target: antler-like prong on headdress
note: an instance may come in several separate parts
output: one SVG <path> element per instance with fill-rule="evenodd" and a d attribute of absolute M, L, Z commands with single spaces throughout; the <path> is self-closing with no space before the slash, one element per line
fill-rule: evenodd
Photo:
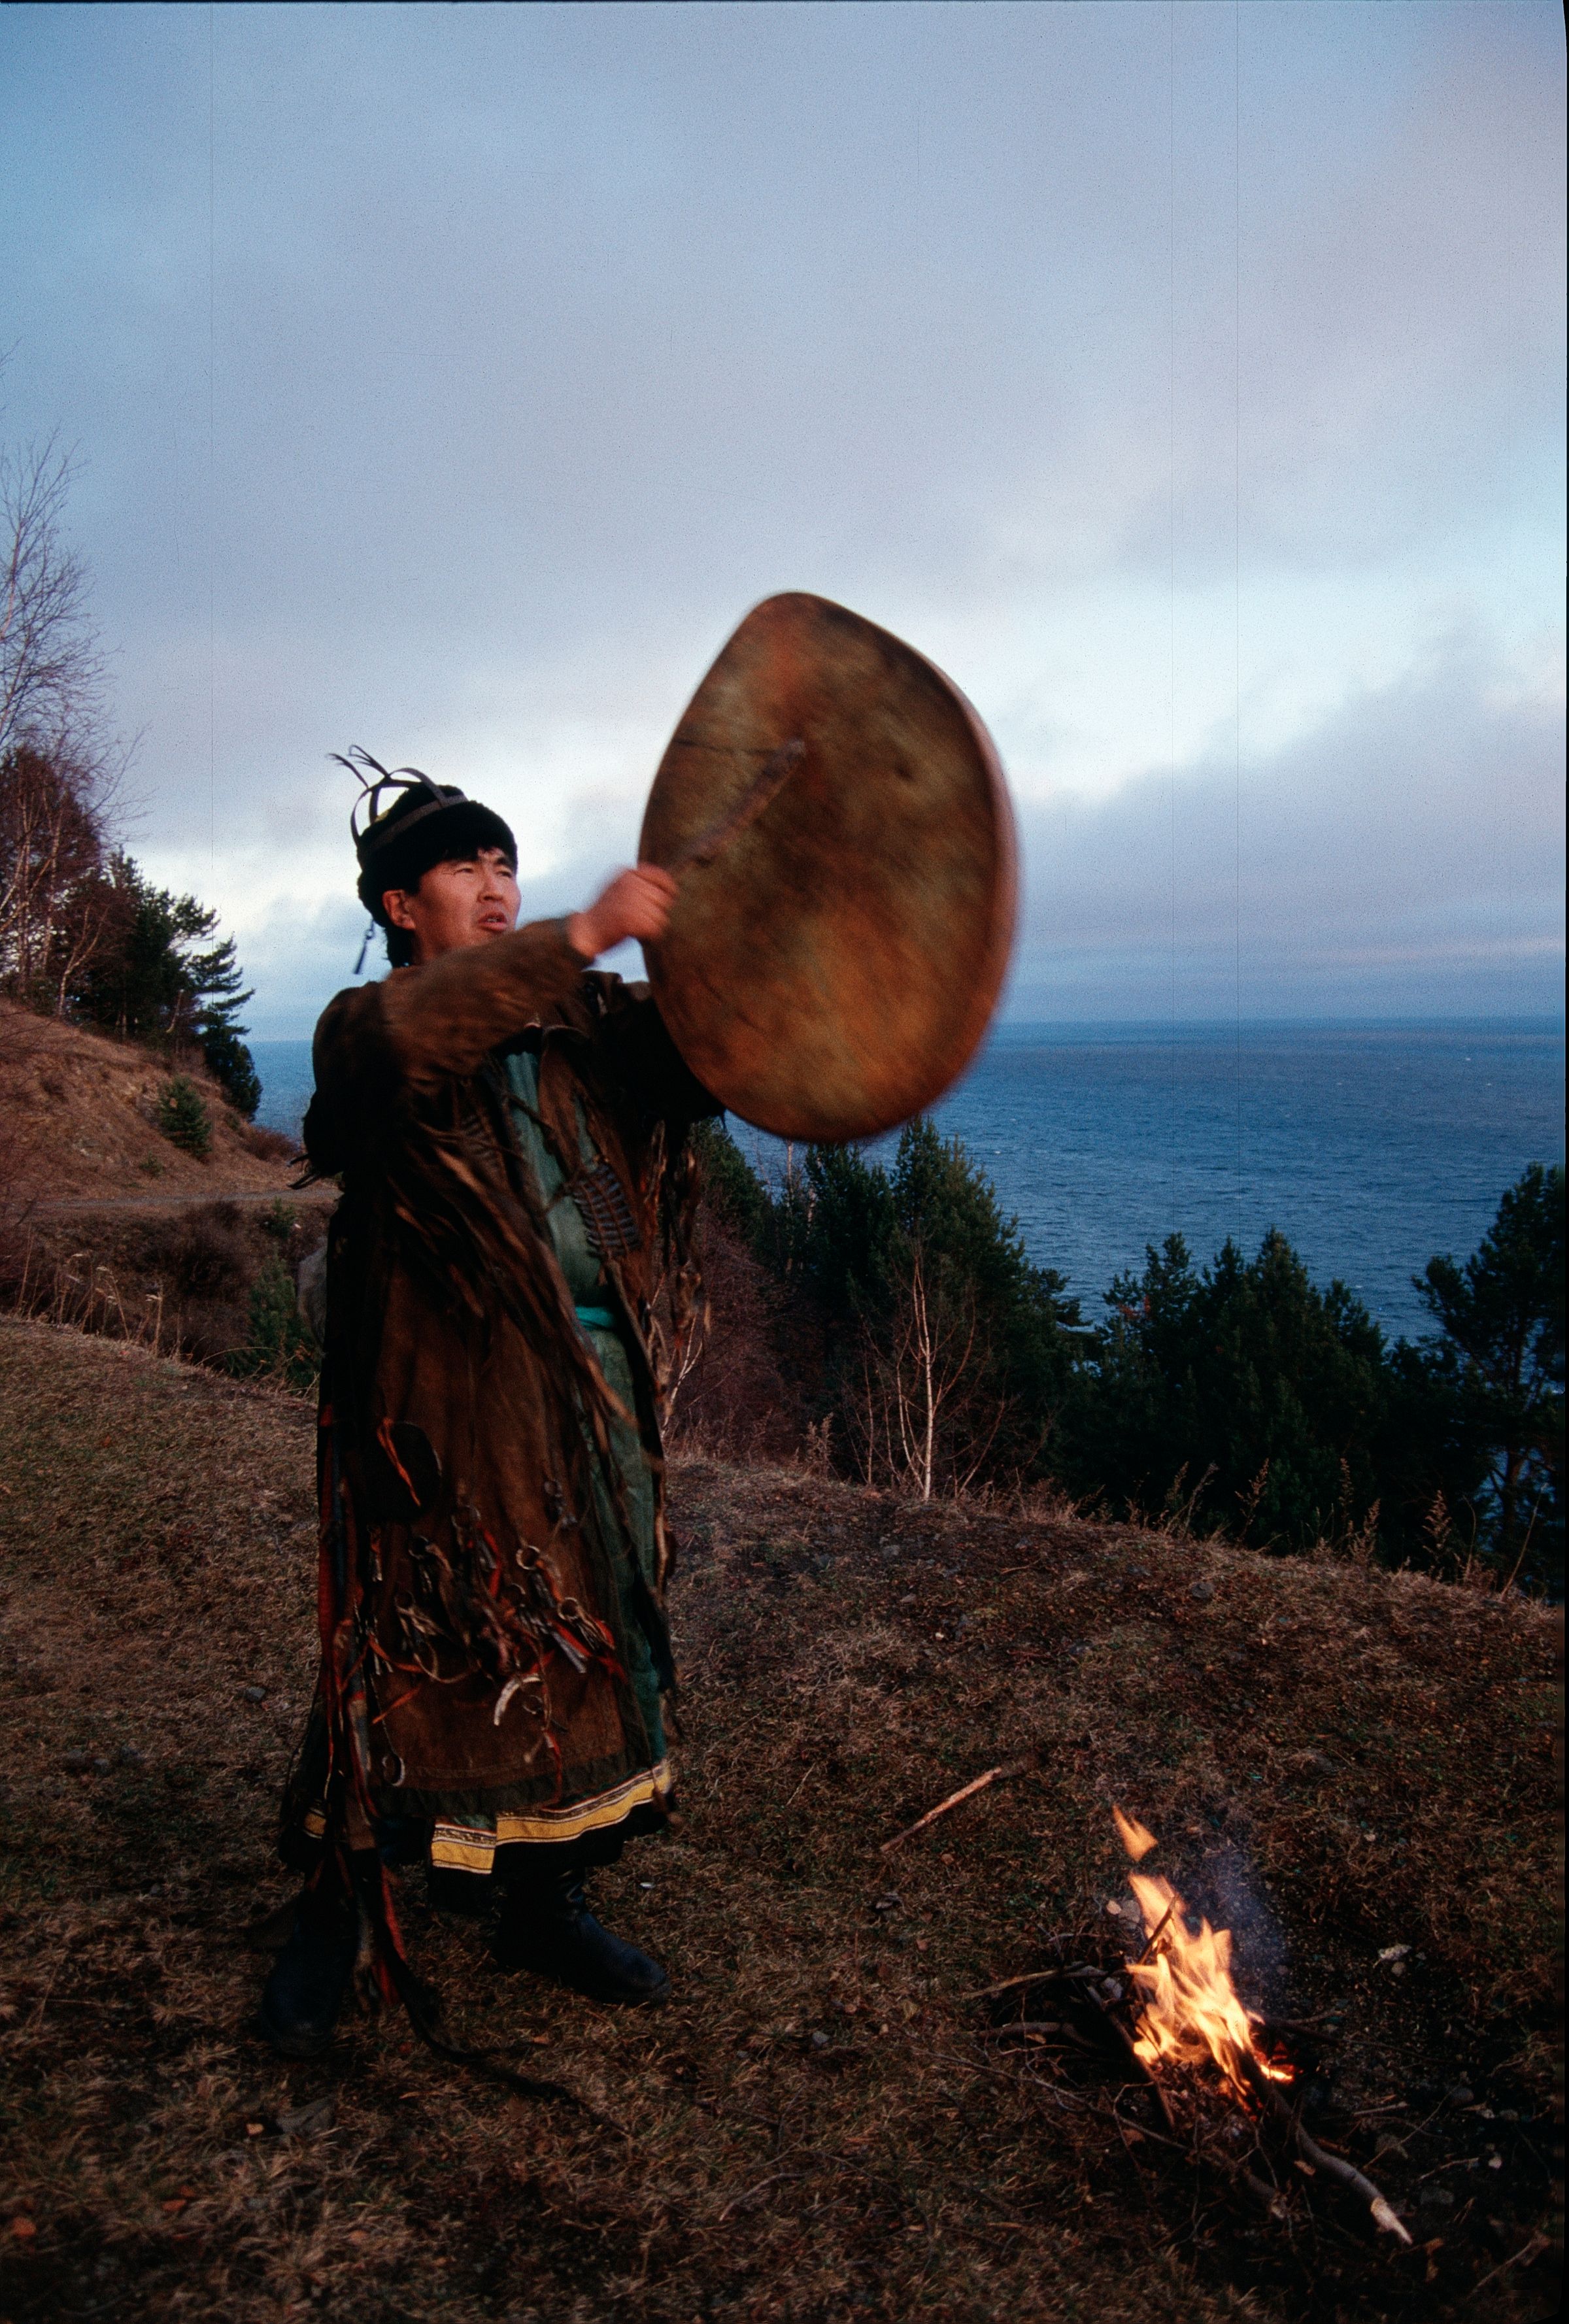
<path fill-rule="evenodd" d="M 374 846 L 381 835 L 375 828 L 386 812 L 380 804 L 383 793 L 391 789 L 395 799 L 412 792 L 424 792 L 428 806 L 397 820 L 401 835 L 425 813 L 451 804 L 463 794 L 440 788 L 422 770 L 411 766 L 390 770 L 357 744 L 347 753 L 328 753 L 329 760 L 345 767 L 361 784 L 361 791 L 351 810 L 351 836 L 362 862 L 368 845 Z M 358 820 L 363 809 L 367 817 L 362 830 Z"/>

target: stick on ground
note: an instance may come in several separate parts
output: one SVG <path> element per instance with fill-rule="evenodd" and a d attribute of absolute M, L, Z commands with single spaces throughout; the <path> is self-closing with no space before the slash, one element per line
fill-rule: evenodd
<path fill-rule="evenodd" d="M 1025 1772 L 1028 1762 L 1019 1761 L 994 1766 L 946 1797 L 906 1829 L 881 1846 L 881 1853 L 889 1854 L 952 1809 L 998 1781 Z"/>
<path fill-rule="evenodd" d="M 1305 2161 L 1346 2186 L 1367 2205 L 1377 2228 L 1395 2235 L 1401 2243 L 1409 2246 L 1413 2238 L 1378 2187 L 1347 2161 L 1323 2149 L 1307 2133 L 1269 2078 L 1246 2057 L 1242 2063 L 1251 2087 L 1291 2133 Z"/>

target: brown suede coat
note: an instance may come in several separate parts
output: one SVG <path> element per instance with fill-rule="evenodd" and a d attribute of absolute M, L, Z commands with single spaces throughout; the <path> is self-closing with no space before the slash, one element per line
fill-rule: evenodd
<path fill-rule="evenodd" d="M 511 1129 L 503 1066 L 509 1045 L 539 1045 L 540 1126 L 590 1220 L 598 1220 L 606 1306 L 623 1320 L 644 1448 L 658 1484 L 664 1344 L 654 1301 L 679 1324 L 697 1288 L 683 1241 L 686 1125 L 718 1109 L 681 1063 L 646 988 L 585 969 L 552 921 L 338 994 L 318 1022 L 306 1144 L 312 1167 L 345 1186 L 330 1232 L 322 1397 L 322 1682 L 328 1821 L 353 1848 L 368 1845 L 373 1819 L 562 1806 L 610 1791 L 651 1764 L 650 1737 L 625 1675 L 626 1551 L 600 1538 L 588 1476 L 614 1402 L 575 1311 Z M 662 1598 L 669 1560 L 660 1495 L 651 1556 L 630 1581 L 632 1612 L 668 1673 Z"/>

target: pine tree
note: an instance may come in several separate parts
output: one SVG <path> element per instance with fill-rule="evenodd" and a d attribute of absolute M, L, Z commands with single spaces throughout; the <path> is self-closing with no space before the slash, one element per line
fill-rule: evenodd
<path fill-rule="evenodd" d="M 75 1013 L 125 1039 L 140 1040 L 168 1050 L 196 1047 L 235 1110 L 249 1120 L 260 1101 L 261 1086 L 237 1018 L 253 993 L 245 988 L 232 937 L 214 944 L 218 915 L 189 895 L 178 896 L 152 886 L 132 859 L 121 852 L 109 860 L 106 936 L 87 965 L 72 994 Z"/>
<path fill-rule="evenodd" d="M 187 1075 L 178 1074 L 168 1083 L 159 1101 L 156 1114 L 158 1130 L 173 1144 L 198 1158 L 205 1158 L 210 1149 L 212 1131 L 211 1117 L 196 1086 Z"/>
<path fill-rule="evenodd" d="M 1229 1240 L 1210 1267 L 1196 1270 L 1180 1235 L 1148 1250 L 1143 1273 L 1116 1277 L 1106 1296 L 1111 1315 L 1094 1342 L 1075 1399 L 1066 1444 L 1068 1481 L 1078 1491 L 1103 1493 L 1119 1511 L 1183 1508 L 1198 1525 L 1246 1533 L 1259 1545 L 1300 1548 L 1364 1525 L 1382 1495 L 1380 1454 L 1387 1437 L 1389 1378 L 1383 1335 L 1366 1310 L 1338 1280 L 1320 1289 L 1284 1236 L 1271 1230 L 1251 1261 Z"/>
<path fill-rule="evenodd" d="M 1449 1256 L 1435 1257 L 1414 1284 L 1441 1328 L 1441 1339 L 1428 1358 L 1430 1374 L 1453 1390 L 1460 1431 L 1474 1449 L 1482 1475 L 1481 1492 L 1493 1559 L 1508 1570 L 1535 1548 L 1544 1578 L 1561 1589 L 1564 1554 L 1563 1466 L 1565 1341 L 1565 1226 L 1564 1168 L 1533 1164 L 1502 1196 L 1496 1217 L 1475 1253 L 1461 1267 Z"/>

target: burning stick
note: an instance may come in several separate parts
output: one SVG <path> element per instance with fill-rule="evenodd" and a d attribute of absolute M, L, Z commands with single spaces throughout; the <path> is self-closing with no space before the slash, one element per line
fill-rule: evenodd
<path fill-rule="evenodd" d="M 949 1795 L 920 1817 L 917 1821 L 881 1846 L 881 1853 L 889 1854 L 949 1811 L 997 1781 L 1025 1772 L 1029 1762 L 1020 1761 L 994 1766 Z"/>
<path fill-rule="evenodd" d="M 1412 2238 L 1397 2214 L 1376 2186 L 1347 2161 L 1320 2147 L 1303 2128 L 1294 2110 L 1288 2107 L 1267 2072 L 1260 2070 L 1256 2060 L 1250 2055 L 1242 2063 L 1250 2087 L 1289 2130 L 1306 2163 L 1350 2188 L 1367 2204 L 1376 2225 L 1409 2246 Z"/>
<path fill-rule="evenodd" d="M 1238 2097 L 1250 2097 L 1266 2106 L 1290 2132 L 1305 2163 L 1351 2189 L 1367 2204 L 1376 2226 L 1409 2246 L 1412 2237 L 1379 2189 L 1352 2164 L 1321 2148 L 1307 2134 L 1276 2087 L 1288 2077 L 1269 2066 L 1255 2046 L 1252 2019 L 1237 1994 L 1231 1975 L 1231 1934 L 1201 1918 L 1196 1934 L 1189 1930 L 1182 1900 L 1168 1881 L 1134 1871 L 1128 1876 L 1141 1911 L 1148 1942 L 1139 1959 L 1129 1964 L 1129 1975 L 1144 1992 L 1132 2052 L 1150 2072 L 1163 2060 L 1186 2066 L 1214 2061 Z M 1131 1857 L 1140 1862 L 1157 1843 L 1145 1828 L 1113 1809 L 1118 1829 Z"/>

